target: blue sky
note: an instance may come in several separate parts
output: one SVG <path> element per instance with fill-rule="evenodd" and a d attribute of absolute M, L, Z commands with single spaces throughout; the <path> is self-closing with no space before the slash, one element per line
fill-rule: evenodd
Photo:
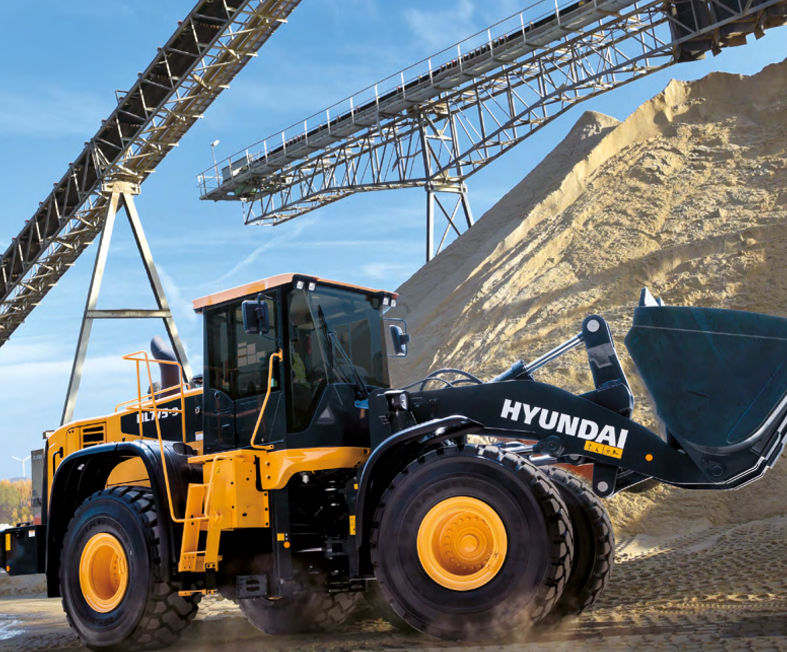
<path fill-rule="evenodd" d="M 421 190 L 389 191 L 350 198 L 277 228 L 244 226 L 238 204 L 200 202 L 195 175 L 211 164 L 209 143 L 218 138 L 217 156 L 223 157 L 323 109 L 337 101 L 523 8 L 526 3 L 471 0 L 399 0 L 306 0 L 145 184 L 137 205 L 193 366 L 201 367 L 202 339 L 200 319 L 191 311 L 190 299 L 280 272 L 299 271 L 393 289 L 423 265 L 425 193 Z M 0 93 L 0 135 L 4 150 L 0 173 L 0 238 L 7 245 L 113 108 L 115 90 L 127 88 L 192 7 L 194 0 L 81 0 L 75 4 L 40 0 L 33 15 L 26 2 L 4 5 L 4 23 L 26 28 L 7 30 L 3 89 Z M 24 457 L 41 443 L 41 432 L 58 426 L 96 246 L 86 253 L 0 351 L 0 441 L 0 478 L 19 475 L 22 466 L 10 456 Z M 596 110 L 622 119 L 674 78 L 691 80 L 715 70 L 752 74 L 767 64 L 787 58 L 787 27 L 770 31 L 763 39 L 700 62 L 679 65 L 579 106 L 471 179 L 469 186 L 473 212 L 478 218 L 554 147 L 584 110 Z M 153 334 L 166 335 L 159 321 L 95 324 L 76 414 L 78 419 L 111 412 L 116 404 L 130 398 L 135 386 L 133 366 L 119 359 L 122 354 L 146 348 Z M 152 299 L 125 220 L 118 221 L 99 308 L 152 308 Z"/>

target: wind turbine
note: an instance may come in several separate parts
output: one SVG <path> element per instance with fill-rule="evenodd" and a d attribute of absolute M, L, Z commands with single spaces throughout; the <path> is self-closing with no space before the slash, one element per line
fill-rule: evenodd
<path fill-rule="evenodd" d="M 23 470 L 23 478 L 26 478 L 26 471 L 25 462 L 30 459 L 31 455 L 29 455 L 24 459 L 13 456 L 12 457 L 12 458 L 18 461 L 22 462 Z"/>

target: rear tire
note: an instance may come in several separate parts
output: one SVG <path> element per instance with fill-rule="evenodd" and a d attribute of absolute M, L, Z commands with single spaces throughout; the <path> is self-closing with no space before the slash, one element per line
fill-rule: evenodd
<path fill-rule="evenodd" d="M 494 446 L 467 445 L 430 451 L 399 473 L 384 494 L 376 514 L 371 536 L 371 557 L 382 594 L 396 614 L 415 629 L 432 636 L 448 640 L 482 639 L 501 636 L 530 625 L 545 616 L 561 595 L 570 571 L 573 548 L 571 525 L 567 509 L 557 490 L 536 467 L 518 456 L 504 453 Z"/>
<path fill-rule="evenodd" d="M 582 480 L 567 471 L 552 466 L 543 470 L 559 490 L 571 517 L 574 536 L 574 555 L 570 576 L 563 593 L 545 620 L 553 622 L 578 615 L 593 605 L 601 595 L 610 578 L 614 560 L 615 545 L 613 528 L 608 514 L 602 502 Z"/>
<path fill-rule="evenodd" d="M 136 650 L 161 648 L 174 642 L 195 618 L 201 596 L 180 597 L 176 587 L 163 580 L 160 544 L 160 524 L 151 490 L 147 488 L 123 486 L 99 491 L 88 498 L 74 514 L 64 539 L 60 563 L 60 581 L 63 607 L 70 625 L 85 646 L 97 652 L 125 652 Z"/>
<path fill-rule="evenodd" d="M 253 626 L 265 634 L 274 635 L 293 635 L 319 631 L 327 631 L 342 624 L 350 615 L 357 604 L 359 593 L 342 593 L 330 594 L 326 592 L 307 591 L 279 599 L 255 598 L 243 599 L 238 601 L 242 612 Z"/>

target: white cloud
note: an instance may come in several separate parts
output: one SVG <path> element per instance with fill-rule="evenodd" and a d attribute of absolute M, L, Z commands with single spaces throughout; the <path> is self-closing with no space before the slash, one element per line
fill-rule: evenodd
<path fill-rule="evenodd" d="M 361 270 L 361 278 L 368 278 L 385 280 L 393 276 L 398 276 L 404 273 L 412 271 L 412 266 L 410 265 L 395 263 L 373 263 L 364 265 Z"/>
<path fill-rule="evenodd" d="M 239 272 L 259 259 L 261 255 L 268 251 L 282 247 L 297 237 L 305 228 L 311 224 L 311 220 L 298 220 L 293 224 L 285 232 L 270 239 L 262 245 L 255 249 L 226 273 L 219 277 L 215 282 L 221 284 L 237 276 Z"/>
<path fill-rule="evenodd" d="M 441 11 L 432 11 L 420 9 L 409 9 L 405 11 L 405 19 L 408 26 L 415 36 L 427 43 L 432 48 L 436 50 L 445 48 L 477 31 L 477 25 L 475 19 L 476 7 L 472 0 L 459 0 L 452 8 Z"/>
<path fill-rule="evenodd" d="M 164 291 L 171 310 L 176 317 L 176 321 L 183 319 L 195 323 L 199 321 L 199 317 L 194 311 L 190 309 L 190 300 L 186 298 L 184 294 L 173 278 L 169 275 L 160 264 L 157 267 Z"/>

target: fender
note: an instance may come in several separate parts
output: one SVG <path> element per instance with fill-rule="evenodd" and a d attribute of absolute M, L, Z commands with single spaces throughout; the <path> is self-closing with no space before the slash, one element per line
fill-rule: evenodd
<path fill-rule="evenodd" d="M 69 523 L 77 509 L 90 495 L 104 488 L 111 471 L 123 461 L 137 457 L 141 459 L 145 465 L 162 527 L 162 539 L 160 543 L 163 569 L 166 578 L 172 579 L 176 577 L 180 543 L 180 528 L 169 518 L 169 503 L 158 441 L 135 441 L 97 445 L 72 453 L 58 466 L 53 479 L 48 510 L 49 518 L 47 530 L 46 569 L 48 597 L 60 597 L 59 570 L 62 545 Z M 180 517 L 184 512 L 189 482 L 200 482 L 199 472 L 188 465 L 188 458 L 195 453 L 186 445 L 179 442 L 164 442 L 164 456 L 166 461 L 175 515 Z"/>
<path fill-rule="evenodd" d="M 402 430 L 385 439 L 373 452 L 363 467 L 358 485 L 356 508 L 356 529 L 360 536 L 356 536 L 356 546 L 360 554 L 361 568 L 367 563 L 371 524 L 375 510 L 383 493 L 397 472 L 405 465 L 414 459 L 417 454 L 411 450 L 411 443 L 421 448 L 428 443 L 434 443 L 484 431 L 484 425 L 462 415 L 453 415 L 443 418 L 430 420 Z"/>

